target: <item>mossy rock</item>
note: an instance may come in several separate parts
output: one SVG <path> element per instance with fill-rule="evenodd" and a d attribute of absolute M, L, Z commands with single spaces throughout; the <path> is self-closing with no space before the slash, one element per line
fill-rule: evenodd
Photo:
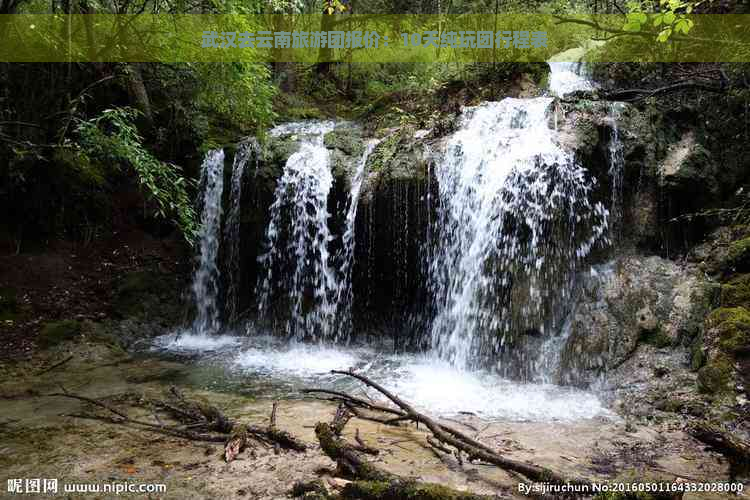
<path fill-rule="evenodd" d="M 106 345 L 115 351 L 124 353 L 125 349 L 123 344 L 119 337 L 114 333 L 109 323 L 107 322 L 99 322 L 85 321 L 82 325 L 82 330 L 87 341 L 94 343 Z"/>
<path fill-rule="evenodd" d="M 64 321 L 49 322 L 44 325 L 37 338 L 38 345 L 43 348 L 49 348 L 57 345 L 65 341 L 71 340 L 77 337 L 81 334 L 81 323 L 74 320 L 62 320 Z"/>
<path fill-rule="evenodd" d="M 264 148 L 264 159 L 266 163 L 284 165 L 287 159 L 293 154 L 299 150 L 300 145 L 299 140 L 299 136 L 292 134 L 278 136 L 268 136 Z"/>
<path fill-rule="evenodd" d="M 422 150 L 419 141 L 414 138 L 415 130 L 411 127 L 404 127 L 389 135 L 380 142 L 374 149 L 368 160 L 368 171 L 380 174 L 378 178 L 381 183 L 390 180 L 419 181 L 426 179 L 426 165 L 422 158 Z"/>
<path fill-rule="evenodd" d="M 727 283 L 722 285 L 721 290 L 721 307 L 727 307 L 743 306 L 747 307 L 750 306 L 750 274 L 744 274 L 734 278 Z"/>
<path fill-rule="evenodd" d="M 364 149 L 361 133 L 359 129 L 351 127 L 340 127 L 324 135 L 324 145 L 330 149 L 338 149 L 347 155 L 360 157 Z"/>
<path fill-rule="evenodd" d="M 655 405 L 655 408 L 661 411 L 671 413 L 677 413 L 681 411 L 685 406 L 685 402 L 675 398 L 671 398 L 667 397 L 658 401 Z"/>
<path fill-rule="evenodd" d="M 724 395 L 732 391 L 732 385 L 734 381 L 734 367 L 728 356 L 721 354 L 709 360 L 698 372 L 698 377 L 697 381 L 699 390 L 706 394 Z"/>
<path fill-rule="evenodd" d="M 642 330 L 639 339 L 642 342 L 653 346 L 659 348 L 670 347 L 673 343 L 673 339 L 668 336 L 662 329 L 658 327 L 652 330 Z"/>
<path fill-rule="evenodd" d="M 730 353 L 746 349 L 750 344 L 750 311 L 744 307 L 724 308 L 715 309 L 709 316 L 707 320 L 709 327 L 715 329 L 718 335 L 718 343 L 720 348 L 724 351 Z"/>
<path fill-rule="evenodd" d="M 706 360 L 706 356 L 704 351 L 702 334 L 693 341 L 691 348 L 690 355 L 690 366 L 692 371 L 697 371 L 704 366 Z"/>
<path fill-rule="evenodd" d="M 724 270 L 745 271 L 750 270 L 750 237 L 747 237 L 733 242 L 729 245 L 726 257 L 723 263 Z"/>

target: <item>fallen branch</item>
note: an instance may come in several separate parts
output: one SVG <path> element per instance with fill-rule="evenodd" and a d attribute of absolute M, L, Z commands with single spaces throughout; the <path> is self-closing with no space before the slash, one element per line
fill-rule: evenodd
<path fill-rule="evenodd" d="M 379 392 L 401 409 L 403 414 L 416 423 L 423 423 L 440 442 L 452 446 L 461 452 L 466 453 L 470 460 L 480 460 L 497 466 L 506 470 L 519 473 L 532 480 L 562 484 L 591 485 L 588 481 L 575 477 L 562 475 L 551 470 L 531 463 L 521 462 L 503 457 L 496 451 L 488 446 L 453 428 L 435 421 L 431 418 L 417 411 L 409 404 L 366 376 L 350 371 L 333 370 L 332 373 L 353 377 Z"/>
<path fill-rule="evenodd" d="M 233 460 L 241 451 L 249 446 L 251 438 L 264 444 L 268 443 L 274 446 L 277 452 L 279 447 L 296 451 L 305 451 L 308 445 L 288 432 L 278 429 L 276 425 L 276 403 L 273 407 L 270 424 L 266 427 L 241 423 L 227 418 L 214 406 L 203 400 L 188 400 L 180 392 L 173 388 L 170 392 L 174 400 L 172 402 L 145 400 L 139 400 L 143 405 L 151 409 L 158 423 L 154 423 L 132 418 L 126 413 L 111 405 L 96 399 L 70 393 L 62 387 L 62 392 L 49 394 L 50 397 L 64 397 L 85 402 L 109 412 L 112 416 L 106 416 L 91 414 L 68 414 L 69 417 L 97 420 L 113 424 L 125 425 L 153 432 L 194 441 L 215 442 L 225 442 L 225 458 L 228 462 Z M 153 408 L 158 408 L 172 416 L 180 425 L 165 425 Z"/>
<path fill-rule="evenodd" d="M 499 497 L 481 495 L 455 490 L 441 485 L 402 478 L 379 468 L 363 459 L 355 448 L 340 437 L 333 429 L 341 426 L 338 421 L 339 411 L 331 424 L 321 422 L 316 425 L 315 432 L 324 453 L 337 463 L 340 472 L 355 480 L 345 483 L 338 496 L 329 496 L 319 482 L 305 485 L 296 484 L 293 493 L 299 494 L 305 491 L 315 492 L 320 499 L 331 498 L 371 500 L 388 500 L 397 499 L 428 500 L 448 499 L 457 500 L 491 500 Z"/>
<path fill-rule="evenodd" d="M 723 85 L 717 86 L 691 80 L 674 83 L 653 89 L 629 89 L 605 92 L 600 90 L 599 95 L 606 100 L 611 100 L 628 102 L 632 102 L 663 94 L 686 89 L 695 89 L 710 92 L 721 93 L 726 91 L 727 87 Z"/>
<path fill-rule="evenodd" d="M 750 463 L 750 443 L 744 441 L 732 435 L 720 427 L 704 421 L 700 421 L 688 427 L 688 433 L 698 440 L 713 448 L 729 458 L 733 469 L 743 467 L 747 468 Z"/>

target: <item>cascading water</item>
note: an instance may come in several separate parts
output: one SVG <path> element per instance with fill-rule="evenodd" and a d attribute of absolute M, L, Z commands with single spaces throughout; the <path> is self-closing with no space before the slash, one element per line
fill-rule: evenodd
<path fill-rule="evenodd" d="M 253 138 L 238 146 L 233 162 L 229 202 L 229 208 L 225 222 L 224 239 L 227 249 L 226 263 L 227 275 L 226 311 L 228 319 L 232 322 L 237 319 L 240 287 L 240 234 L 242 191 L 243 178 L 246 164 L 253 158 L 257 162 L 260 151 L 259 143 Z"/>
<path fill-rule="evenodd" d="M 412 192 L 402 183 L 391 190 L 393 205 L 408 207 L 416 197 L 435 209 L 413 219 L 397 216 L 383 230 L 393 232 L 393 267 L 407 272 L 406 241 L 422 220 L 428 221 L 418 239 L 431 241 L 423 251 L 429 281 L 432 352 L 425 355 L 387 353 L 393 346 L 375 343 L 366 347 L 286 342 L 276 336 L 214 337 L 165 345 L 172 350 L 192 352 L 208 348 L 216 352 L 205 367 L 212 383 L 245 389 L 250 385 L 277 395 L 287 395 L 301 387 L 312 385 L 347 391 L 354 389 L 330 378 L 329 370 L 353 368 L 368 375 L 426 411 L 447 416 L 470 410 L 483 417 L 522 420 L 576 419 L 608 414 L 594 394 L 550 384 L 570 328 L 564 327 L 565 308 L 571 300 L 573 275 L 579 262 L 598 244 L 607 242 L 607 211 L 601 204 L 589 202 L 594 182 L 556 142 L 556 132 L 548 127 L 551 98 L 509 99 L 465 109 L 460 129 L 450 138 L 438 161 L 428 163 L 428 190 Z M 271 131 L 272 136 L 289 136 L 300 148 L 287 161 L 275 189 L 256 291 L 260 319 L 292 339 L 341 340 L 350 329 L 355 220 L 374 225 L 372 202 L 362 212 L 357 210 L 372 144 L 368 145 L 352 176 L 340 243 L 328 226 L 339 219 L 328 212 L 334 180 L 324 136 L 335 127 L 330 121 L 286 124 Z M 225 356 L 226 375 L 216 381 L 215 362 Z M 501 377 L 510 375 L 544 383 L 522 384 Z M 242 173 L 235 157 L 232 192 Z M 375 246 L 373 230 L 361 238 L 365 245 Z M 371 277 L 371 247 L 362 273 Z"/>
<path fill-rule="evenodd" d="M 328 225 L 328 198 L 333 182 L 329 164 L 329 153 L 323 142 L 324 135 L 334 129 L 334 122 L 307 122 L 287 124 L 274 128 L 271 132 L 272 137 L 296 133 L 300 138 L 299 150 L 289 157 L 276 187 L 273 204 L 270 209 L 270 221 L 266 233 L 267 252 L 259 258 L 259 265 L 267 271 L 260 279 L 256 289 L 259 315 L 262 320 L 272 320 L 274 298 L 278 296 L 290 301 L 289 308 L 290 314 L 285 323 L 285 331 L 288 336 L 301 340 L 306 337 L 329 340 L 336 332 L 334 320 L 336 309 L 335 296 L 337 285 L 335 270 L 331 267 L 328 244 L 332 238 Z"/>
<path fill-rule="evenodd" d="M 619 115 L 624 105 L 623 103 L 612 103 L 610 106 L 610 118 L 612 130 L 608 151 L 609 161 L 609 173 L 612 185 L 611 214 L 611 221 L 612 233 L 617 235 L 621 228 L 623 198 L 624 154 L 618 124 Z"/>
<path fill-rule="evenodd" d="M 220 279 L 220 272 L 217 266 L 217 260 L 219 249 L 222 212 L 222 198 L 224 174 L 224 151 L 220 149 L 208 151 L 203 163 L 200 182 L 202 197 L 200 198 L 201 226 L 198 237 L 199 263 L 194 275 L 192 290 L 196 308 L 196 316 L 191 328 L 192 333 L 200 335 L 211 335 L 217 333 L 220 327 L 217 299 Z"/>
<path fill-rule="evenodd" d="M 589 40 L 584 42 L 582 45 L 561 52 L 552 56 L 548 62 L 550 68 L 549 81 L 549 87 L 550 93 L 556 96 L 561 97 L 576 91 L 590 91 L 594 89 L 594 85 L 589 77 L 589 71 L 590 67 L 584 61 L 586 54 L 590 51 L 602 46 L 606 42 Z"/>
<path fill-rule="evenodd" d="M 351 305 L 353 301 L 352 274 L 352 268 L 354 259 L 355 241 L 355 225 L 362 184 L 365 178 L 367 162 L 370 155 L 379 142 L 378 140 L 371 140 L 367 144 L 351 179 L 350 190 L 347 202 L 348 206 L 345 223 L 345 228 L 342 238 L 342 248 L 339 256 L 340 270 L 336 296 L 336 302 L 338 306 L 338 319 L 339 329 L 347 336 L 351 329 Z"/>
<path fill-rule="evenodd" d="M 517 344 L 520 337 L 545 335 L 545 329 L 560 328 L 554 321 L 558 307 L 570 298 L 572 274 L 578 262 L 588 254 L 595 244 L 606 241 L 607 211 L 600 203 L 590 204 L 589 196 L 593 183 L 567 153 L 556 144 L 554 131 L 549 128 L 547 114 L 552 98 L 509 99 L 464 109 L 461 129 L 449 139 L 443 161 L 435 167 L 440 199 L 436 233 L 439 243 L 431 269 L 431 287 L 437 310 L 432 326 L 433 349 L 440 357 L 459 367 L 477 367 L 499 358 L 501 372 L 530 378 L 536 370 L 534 353 L 514 351 L 515 366 L 501 363 L 505 344 Z"/>

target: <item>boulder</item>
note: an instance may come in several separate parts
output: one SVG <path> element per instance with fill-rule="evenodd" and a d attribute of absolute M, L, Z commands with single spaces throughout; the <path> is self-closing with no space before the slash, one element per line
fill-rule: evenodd
<path fill-rule="evenodd" d="M 564 382 L 579 385 L 590 384 L 605 372 L 612 371 L 627 361 L 640 345 L 648 345 L 658 349 L 683 349 L 687 354 L 687 347 L 703 331 L 703 319 L 710 309 L 714 294 L 714 288 L 695 268 L 684 268 L 674 262 L 657 257 L 627 256 L 606 265 L 595 268 L 583 278 L 579 291 L 579 299 L 570 316 L 570 334 L 564 349 L 561 364 L 561 378 Z"/>

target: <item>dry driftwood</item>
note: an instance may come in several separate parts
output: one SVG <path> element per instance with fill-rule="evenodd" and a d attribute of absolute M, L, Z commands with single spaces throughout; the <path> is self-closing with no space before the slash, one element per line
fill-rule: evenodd
<path fill-rule="evenodd" d="M 472 460 L 478 460 L 495 465 L 505 470 L 521 474 L 530 480 L 564 484 L 590 485 L 589 481 L 576 477 L 566 476 L 535 464 L 513 460 L 500 455 L 497 451 L 454 428 L 438 422 L 426 415 L 417 411 L 409 404 L 366 376 L 350 371 L 333 370 L 332 373 L 353 377 L 379 392 L 397 406 L 398 410 L 389 407 L 388 413 L 396 415 L 399 420 L 408 419 L 418 424 L 422 423 L 429 429 L 432 434 L 443 446 L 448 445 L 465 454 Z M 348 404 L 355 406 L 364 401 L 360 398 L 347 398 L 345 393 L 337 393 L 336 397 L 343 400 Z M 383 407 L 370 402 L 365 402 L 368 409 L 375 407 Z M 313 392 L 324 392 L 317 390 Z"/>
<path fill-rule="evenodd" d="M 157 423 L 131 418 L 128 414 L 112 405 L 99 400 L 71 393 L 62 388 L 62 392 L 49 394 L 50 397 L 64 397 L 86 402 L 107 411 L 110 415 L 84 414 L 70 414 L 71 417 L 97 420 L 115 424 L 126 425 L 153 432 L 194 441 L 225 443 L 225 460 L 231 461 L 254 440 L 280 448 L 302 451 L 307 450 L 307 444 L 286 431 L 278 429 L 276 425 L 276 403 L 274 403 L 271 415 L 270 424 L 266 427 L 241 423 L 228 418 L 217 408 L 206 401 L 201 399 L 189 400 L 175 388 L 170 389 L 170 400 L 146 400 L 140 397 L 137 403 L 151 408 Z M 159 416 L 158 411 L 166 413 L 180 424 L 177 425 L 165 425 Z"/>

